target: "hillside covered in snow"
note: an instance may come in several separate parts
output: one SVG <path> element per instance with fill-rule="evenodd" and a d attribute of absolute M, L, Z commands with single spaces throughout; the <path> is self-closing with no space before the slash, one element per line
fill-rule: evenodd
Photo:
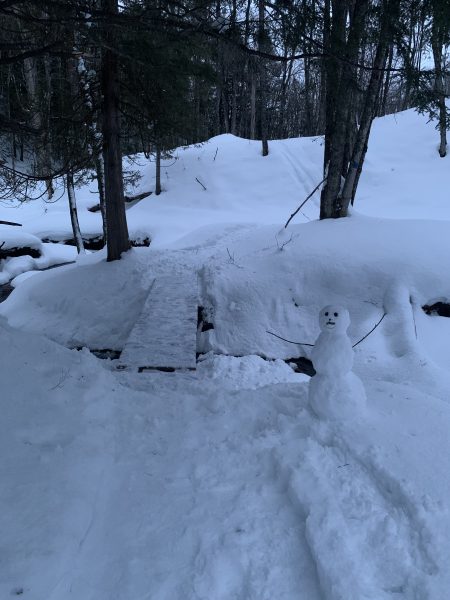
<path fill-rule="evenodd" d="M 450 320 L 444 314 L 450 302 L 450 257 L 449 158 L 438 157 L 435 125 L 412 110 L 376 119 L 354 209 L 347 219 L 318 221 L 318 192 L 285 229 L 284 223 L 322 178 L 322 137 L 271 141 L 269 157 L 261 157 L 259 142 L 223 135 L 197 146 L 178 149 L 163 161 L 162 193 L 128 204 L 127 217 L 132 240 L 150 240 L 150 246 L 132 248 L 122 260 L 107 264 L 103 250 L 77 257 L 73 247 L 49 242 L 68 240 L 72 235 L 64 190 L 58 202 L 1 203 L 0 219 L 22 223 L 21 229 L 0 225 L 9 247 L 27 245 L 39 251 L 40 257 L 18 256 L 2 260 L 2 284 L 10 281 L 15 290 L 0 305 L 2 482 L 0 505 L 2 571 L 0 596 L 21 595 L 32 600 L 361 600 L 366 599 L 445 600 L 450 588 L 450 478 Z M 178 277 L 192 271 L 201 319 L 191 352 L 198 355 L 197 370 L 169 372 L 116 369 L 123 349 L 158 279 Z M 367 391 L 366 411 L 345 417 L 317 418 L 308 401 L 309 376 L 293 371 L 288 359 L 311 358 L 310 348 L 319 334 L 318 313 L 326 304 L 342 305 L 350 311 L 349 337 L 354 344 L 379 324 L 355 349 L 354 370 Z M 87 210 L 99 202 L 93 186 L 77 189 L 80 224 L 84 236 L 101 235 L 100 214 Z M 138 170 L 141 176 L 130 196 L 155 190 L 154 163 L 140 156 L 127 160 L 126 169 Z M 166 313 L 148 326 L 168 344 L 178 345 L 181 335 L 168 303 Z M 114 350 L 113 359 L 99 360 L 89 350 Z M 71 264 L 44 271 L 39 269 L 67 262 Z"/>

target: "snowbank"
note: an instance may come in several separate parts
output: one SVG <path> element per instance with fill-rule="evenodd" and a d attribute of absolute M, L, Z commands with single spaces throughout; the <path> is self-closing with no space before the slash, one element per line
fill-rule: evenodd
<path fill-rule="evenodd" d="M 24 282 L 0 307 L 0 313 L 8 318 L 10 324 L 32 332 L 39 332 L 67 346 L 121 349 L 143 305 L 147 290 L 154 276 L 184 268 L 197 269 L 199 274 L 199 305 L 203 306 L 215 328 L 200 334 L 198 351 L 230 354 L 240 356 L 253 354 L 282 359 L 308 354 L 308 348 L 284 342 L 270 335 L 268 330 L 295 342 L 313 343 L 318 334 L 317 316 L 320 309 L 331 302 L 347 306 L 351 316 L 350 337 L 355 342 L 362 338 L 386 312 L 387 316 L 379 327 L 357 350 L 360 361 L 367 361 L 371 355 L 402 357 L 412 353 L 446 365 L 449 347 L 446 318 L 423 315 L 421 307 L 437 298 L 450 299 L 450 287 L 446 265 L 450 263 L 450 248 L 447 241 L 450 230 L 449 222 L 384 220 L 355 215 L 345 220 L 308 223 L 294 226 L 282 232 L 276 226 L 201 229 L 197 236 L 193 233 L 173 250 L 133 249 L 123 261 L 107 264 L 99 254 Z"/>
<path fill-rule="evenodd" d="M 129 256 L 121 262 L 109 263 L 101 259 L 101 254 L 78 258 L 78 263 L 51 270 L 34 277 L 25 280 L 1 306 L 2 314 L 6 316 L 11 325 L 31 332 L 44 334 L 49 338 L 70 347 L 86 346 L 93 349 L 121 349 L 142 307 L 150 281 L 146 279 L 142 266 L 138 262 L 131 251 Z"/>

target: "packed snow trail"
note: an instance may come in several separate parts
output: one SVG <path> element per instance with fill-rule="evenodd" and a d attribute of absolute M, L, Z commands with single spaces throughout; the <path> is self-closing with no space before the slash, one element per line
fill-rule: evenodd
<path fill-rule="evenodd" d="M 89 537 L 85 540 L 72 577 L 64 583 L 73 597 L 88 600 L 158 599 L 177 600 L 273 600 L 322 600 L 313 563 L 304 536 L 304 523 L 298 519 L 281 481 L 275 476 L 272 450 L 277 438 L 276 427 L 278 411 L 273 402 L 273 392 L 270 387 L 260 391 L 237 392 L 214 390 L 211 384 L 202 392 L 195 377 L 152 373 L 139 375 L 121 373 L 117 379 L 126 386 L 116 391 L 124 396 L 124 402 L 118 405 L 114 420 L 118 424 L 115 433 L 114 465 L 105 481 Z M 65 597 L 61 586 L 53 599 Z M 130 387 L 143 389 L 130 393 Z"/>
<path fill-rule="evenodd" d="M 308 409 L 305 383 L 282 383 L 257 387 L 256 363 L 251 363 L 253 381 L 223 381 L 221 360 L 207 360 L 198 374 L 120 373 L 116 377 L 112 456 L 101 479 L 91 521 L 80 543 L 72 573 L 50 600 L 64 600 L 64 590 L 84 600 L 154 599 L 159 600 L 379 600 L 398 597 L 407 600 L 442 600 L 442 586 L 449 584 L 445 569 L 446 547 L 437 530 L 449 531 L 448 514 L 416 493 L 398 477 L 385 469 L 373 445 L 362 449 L 345 427 L 318 421 Z M 360 421 L 355 430 L 370 428 L 370 416 L 366 425 Z M 273 365 L 273 377 L 282 369 Z M 241 359 L 241 371 L 247 361 Z"/>
<path fill-rule="evenodd" d="M 423 396 L 413 387 L 373 382 L 366 373 L 369 416 L 351 426 L 319 422 L 307 407 L 307 384 L 281 361 L 267 362 L 256 356 L 239 358 L 206 356 L 195 373 L 114 373 L 86 352 L 71 352 L 35 336 L 6 330 L 1 341 L 11 349 L 0 366 L 3 381 L 16 393 L 3 397 L 1 430 L 2 478 L 0 524 L 2 528 L 0 598 L 21 594 L 30 600 L 381 600 L 443 600 L 450 586 L 448 536 L 450 529 L 448 514 L 438 503 L 448 497 L 448 463 L 438 462 L 431 471 L 428 458 L 450 455 L 448 432 L 450 406 L 437 398 Z M 386 420 L 385 414 L 395 406 L 398 418 Z M 32 377 L 26 375 L 32 362 Z"/>

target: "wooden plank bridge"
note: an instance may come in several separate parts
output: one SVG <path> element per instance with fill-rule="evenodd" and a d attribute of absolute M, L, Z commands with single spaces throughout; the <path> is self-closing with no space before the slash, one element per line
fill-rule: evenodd
<path fill-rule="evenodd" d="M 122 352 L 118 369 L 136 370 L 140 372 L 151 370 L 173 371 L 180 369 L 196 369 L 196 361 L 198 291 L 197 274 L 189 269 L 181 273 L 173 273 L 155 277 L 150 287 L 149 292 L 141 313 L 132 330 Z"/>

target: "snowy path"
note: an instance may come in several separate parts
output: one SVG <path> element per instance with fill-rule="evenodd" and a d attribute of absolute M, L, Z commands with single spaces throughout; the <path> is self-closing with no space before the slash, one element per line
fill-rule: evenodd
<path fill-rule="evenodd" d="M 24 420 L 16 407 L 27 407 L 27 394 L 16 396 L 6 405 L 2 430 L 4 473 L 17 472 L 14 487 L 4 487 L 2 499 L 0 556 L 7 557 L 0 580 L 0 598 L 22 589 L 29 600 L 441 600 L 449 586 L 449 516 L 439 505 L 446 465 L 417 472 L 418 454 L 450 453 L 446 423 L 450 408 L 440 400 L 423 397 L 407 385 L 394 388 L 399 419 L 390 421 L 388 432 L 382 414 L 390 408 L 389 388 L 379 383 L 369 385 L 369 401 L 374 412 L 353 429 L 317 421 L 307 408 L 305 382 L 282 383 L 287 366 L 250 357 L 201 362 L 196 373 L 157 373 L 107 372 L 91 355 L 65 352 L 62 369 L 49 389 L 46 371 L 37 373 L 33 385 L 39 387 L 40 420 L 24 429 L 14 427 L 15 419 Z M 434 401 L 440 409 L 430 421 L 422 417 Z M 402 454 L 394 442 L 404 433 Z M 20 531 L 8 524 L 25 522 L 27 526 Z M 421 486 L 433 495 L 423 499 Z M 414 487 L 402 479 L 414 476 Z M 26 483 L 26 494 L 21 494 L 22 478 Z M 382 444 L 384 455 L 372 447 Z M 81 396 L 74 403 L 74 390 Z"/>
<path fill-rule="evenodd" d="M 103 600 L 123 599 L 218 600 L 322 600 L 314 565 L 304 537 L 304 524 L 291 504 L 284 485 L 274 471 L 273 448 L 276 443 L 277 411 L 273 406 L 273 396 L 271 390 L 230 394 L 218 391 L 213 397 L 210 388 L 205 394 L 199 393 L 195 378 L 154 374 L 134 375 L 121 373 L 119 379 L 128 386 L 144 390 L 129 396 L 116 415 L 114 465 L 103 482 L 104 490 L 97 501 L 96 516 L 73 578 L 66 586 L 75 598 Z M 173 385 L 185 389 L 179 400 L 173 397 Z M 62 597 L 60 589 L 54 599 Z M 107 541 L 108 553 L 103 552 Z"/>
<path fill-rule="evenodd" d="M 115 426 L 110 432 L 111 452 L 102 472 L 86 532 L 80 541 L 71 574 L 49 599 L 72 597 L 88 600 L 274 600 L 384 600 L 390 598 L 440 600 L 440 585 L 447 579 L 439 565 L 437 540 L 432 518 L 443 518 L 416 497 L 407 484 L 383 469 L 374 450 L 364 453 L 349 444 L 340 428 L 318 422 L 306 408 L 306 386 L 297 384 L 270 385 L 257 389 L 225 389 L 203 378 L 201 387 L 196 374 L 117 374 Z"/>
<path fill-rule="evenodd" d="M 437 573 L 437 568 L 427 546 L 431 536 L 426 524 L 420 517 L 419 507 L 411 499 L 398 480 L 391 480 L 383 474 L 376 471 L 371 463 L 363 461 L 343 445 L 328 445 L 309 439 L 298 463 L 286 465 L 284 457 L 280 459 L 294 506 L 298 507 L 299 517 L 307 519 L 307 535 L 313 554 L 317 559 L 317 565 L 327 598 L 335 600 L 348 598 L 349 589 L 353 589 L 352 599 L 371 598 L 378 600 L 391 597 L 395 594 L 405 598 L 429 598 L 426 580 Z"/>

